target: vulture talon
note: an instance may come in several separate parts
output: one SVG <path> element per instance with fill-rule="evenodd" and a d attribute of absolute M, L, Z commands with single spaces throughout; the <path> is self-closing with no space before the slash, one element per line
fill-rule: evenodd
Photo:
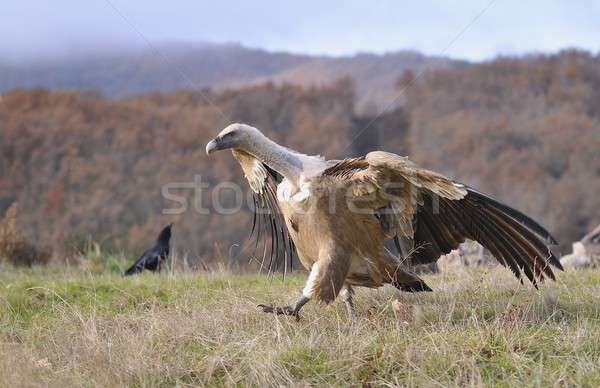
<path fill-rule="evenodd" d="M 261 309 L 262 309 L 263 312 L 268 313 L 272 313 L 278 315 L 284 315 L 293 316 L 297 318 L 299 321 L 299 311 L 288 305 L 289 306 L 286 306 L 280 307 L 272 305 L 260 304 L 256 306 Z"/>

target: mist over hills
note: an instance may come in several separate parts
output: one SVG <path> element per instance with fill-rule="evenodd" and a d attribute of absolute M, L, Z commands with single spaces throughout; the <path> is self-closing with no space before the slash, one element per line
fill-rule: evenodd
<path fill-rule="evenodd" d="M 397 81 L 407 69 L 417 73 L 427 69 L 467 66 L 467 62 L 438 57 L 429 57 L 413 51 L 400 51 L 381 55 L 363 54 L 341 57 L 314 56 L 265 51 L 260 49 L 247 48 L 236 44 L 187 43 L 163 43 L 144 49 L 122 49 L 111 51 L 88 51 L 84 54 L 76 54 L 50 59 L 41 59 L 18 63 L 0 60 L 0 93 L 15 88 L 45 87 L 51 89 L 83 89 L 96 90 L 109 97 L 121 97 L 154 92 L 169 92 L 174 90 L 208 88 L 216 90 L 263 83 L 271 81 L 277 84 L 287 83 L 306 86 L 329 84 L 348 75 L 356 83 L 357 107 L 361 110 L 386 107 L 395 98 Z"/>

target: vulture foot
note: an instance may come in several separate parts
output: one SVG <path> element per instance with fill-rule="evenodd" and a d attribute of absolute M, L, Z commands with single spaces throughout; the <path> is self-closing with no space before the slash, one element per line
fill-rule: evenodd
<path fill-rule="evenodd" d="M 295 303 L 294 307 L 290 306 L 277 307 L 272 305 L 260 304 L 257 307 L 262 309 L 263 312 L 268 313 L 273 313 L 279 315 L 287 315 L 296 317 L 296 321 L 300 319 L 299 312 L 302 307 L 309 301 L 308 297 L 303 296 Z"/>
<path fill-rule="evenodd" d="M 299 309 L 296 309 L 291 306 L 285 306 L 281 307 L 270 305 L 262 304 L 260 304 L 256 307 L 261 308 L 263 312 L 268 313 L 273 313 L 279 315 L 285 315 L 294 316 L 298 321 L 300 318 L 299 313 Z"/>

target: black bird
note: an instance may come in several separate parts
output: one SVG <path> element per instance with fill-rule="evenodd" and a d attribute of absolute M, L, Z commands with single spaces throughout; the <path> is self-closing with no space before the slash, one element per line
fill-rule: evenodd
<path fill-rule="evenodd" d="M 163 262 L 165 261 L 169 254 L 172 223 L 164 228 L 160 233 L 154 246 L 150 249 L 144 252 L 140 257 L 124 274 L 124 276 L 134 275 L 140 273 L 145 269 L 152 271 L 156 271 L 160 272 Z"/>

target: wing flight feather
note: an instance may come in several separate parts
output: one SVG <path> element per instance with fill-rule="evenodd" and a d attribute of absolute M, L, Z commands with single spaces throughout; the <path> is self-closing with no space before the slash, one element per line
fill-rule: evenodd
<path fill-rule="evenodd" d="M 347 182 L 351 199 L 360 203 L 362 207 L 370 207 L 379 220 L 385 237 L 393 239 L 398 251 L 410 251 L 410 262 L 414 264 L 426 264 L 436 262 L 441 256 L 451 252 L 467 239 L 476 241 L 488 249 L 501 264 L 507 267 L 520 279 L 523 273 L 537 288 L 537 283 L 547 277 L 555 280 L 551 265 L 562 270 L 560 262 L 548 246 L 557 242 L 549 232 L 528 216 L 486 195 L 437 173 L 418 167 L 407 158 L 377 150 L 361 158 L 346 159 L 325 170 L 322 175 Z"/>
<path fill-rule="evenodd" d="M 277 185 L 281 182 L 282 178 L 279 174 L 249 154 L 235 149 L 232 154 L 240 164 L 252 191 L 253 199 L 253 218 L 252 227 L 249 238 L 255 238 L 254 257 L 261 241 L 263 242 L 262 257 L 260 261 L 260 271 L 267 270 L 269 274 L 273 274 L 280 269 L 284 274 L 288 271 L 293 269 L 293 265 L 295 253 L 295 247 L 287 229 L 276 195 Z"/>

